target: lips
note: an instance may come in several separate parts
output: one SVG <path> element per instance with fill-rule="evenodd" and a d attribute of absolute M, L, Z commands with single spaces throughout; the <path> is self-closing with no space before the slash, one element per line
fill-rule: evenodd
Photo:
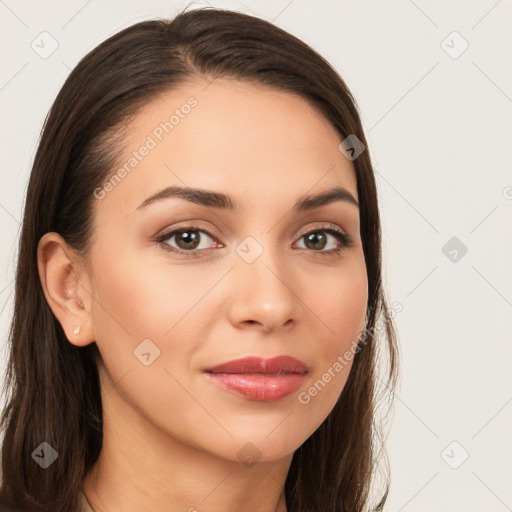
<path fill-rule="evenodd" d="M 264 359 L 256 357 L 251 357 L 234 360 L 209 368 L 205 371 L 211 373 L 249 374 L 262 374 L 266 375 L 275 374 L 303 374 L 307 373 L 307 366 L 302 362 L 292 357 L 286 356 L 278 356 L 270 359 Z"/>
<path fill-rule="evenodd" d="M 282 399 L 297 390 L 302 384 L 308 372 L 307 366 L 297 359 L 287 356 L 278 356 L 270 359 L 264 359 L 256 357 L 251 357 L 234 360 L 206 369 L 205 373 L 207 378 L 221 387 L 236 394 L 255 401 L 274 401 Z"/>

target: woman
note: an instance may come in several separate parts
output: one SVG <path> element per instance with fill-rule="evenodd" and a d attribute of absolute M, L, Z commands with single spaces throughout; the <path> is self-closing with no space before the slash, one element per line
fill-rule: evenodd
<path fill-rule="evenodd" d="M 387 344 L 390 365 L 386 383 L 391 392 L 396 384 L 397 352 L 392 316 L 381 286 L 380 220 L 373 170 L 356 105 L 345 83 L 327 62 L 303 42 L 264 20 L 228 11 L 206 9 L 180 13 L 174 20 L 144 21 L 117 33 L 89 53 L 69 75 L 46 120 L 29 182 L 20 245 L 7 380 L 9 394 L 3 416 L 1 509 L 64 512 L 87 509 L 99 511 L 345 511 L 382 510 L 388 487 L 376 505 L 371 503 L 371 485 L 376 468 L 376 365 L 379 345 Z"/>

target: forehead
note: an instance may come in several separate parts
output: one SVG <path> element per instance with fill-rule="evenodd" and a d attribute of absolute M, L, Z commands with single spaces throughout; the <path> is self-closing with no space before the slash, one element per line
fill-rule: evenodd
<path fill-rule="evenodd" d="M 112 172 L 118 175 L 99 207 L 103 209 L 109 206 L 124 215 L 130 215 L 145 198 L 161 188 L 172 185 L 194 187 L 229 192 L 242 206 L 246 203 L 253 206 L 264 200 L 292 203 L 300 195 L 338 185 L 347 188 L 357 200 L 357 182 L 351 162 L 345 158 L 338 148 L 342 138 L 327 120 L 303 98 L 292 93 L 238 80 L 216 79 L 211 82 L 188 83 L 175 90 L 167 92 L 143 107 L 129 125 L 124 151 Z"/>

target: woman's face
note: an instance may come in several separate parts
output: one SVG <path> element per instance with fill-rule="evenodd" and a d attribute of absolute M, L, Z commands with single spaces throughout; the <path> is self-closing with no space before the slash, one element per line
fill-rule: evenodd
<path fill-rule="evenodd" d="M 91 336 L 101 352 L 100 375 L 108 397 L 147 430 L 229 460 L 273 460 L 291 454 L 316 430 L 335 405 L 348 377 L 358 334 L 363 330 L 367 301 L 367 275 L 359 231 L 359 211 L 348 195 L 358 200 L 355 173 L 351 162 L 337 149 L 342 139 L 326 120 L 304 100 L 292 94 L 238 81 L 217 79 L 210 83 L 188 84 L 153 101 L 134 119 L 126 145 L 111 180 L 95 191 L 94 242 L 88 265 L 91 299 L 89 305 Z M 304 364 L 287 366 L 281 360 L 266 369 L 274 375 L 256 375 L 258 367 L 233 366 L 214 375 L 205 370 L 240 358 L 271 358 L 288 355 Z M 324 204 L 306 203 L 295 209 L 296 202 L 338 187 L 347 192 Z M 198 189 L 212 194 L 188 193 L 188 197 L 162 192 L 170 187 Z M 338 238 L 332 228 L 346 234 Z M 346 235 L 353 241 L 345 247 Z M 72 342 L 81 345 L 79 335 Z"/>

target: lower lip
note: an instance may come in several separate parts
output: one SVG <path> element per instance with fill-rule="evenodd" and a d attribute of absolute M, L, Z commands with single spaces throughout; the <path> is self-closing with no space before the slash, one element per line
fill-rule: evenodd
<path fill-rule="evenodd" d="M 304 383 L 305 375 L 292 373 L 279 375 L 214 373 L 207 373 L 208 377 L 218 385 L 226 389 L 251 400 L 269 402 L 279 400 L 289 395 L 298 389 Z"/>

